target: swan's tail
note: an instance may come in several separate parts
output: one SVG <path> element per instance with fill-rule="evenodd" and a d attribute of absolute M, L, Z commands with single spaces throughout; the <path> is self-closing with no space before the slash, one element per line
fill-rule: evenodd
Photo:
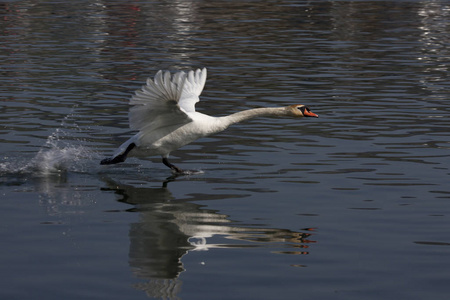
<path fill-rule="evenodd" d="M 137 146 L 133 143 L 131 143 L 126 149 L 124 152 L 111 158 L 106 158 L 102 160 L 101 160 L 100 164 L 103 165 L 107 165 L 120 163 L 125 161 L 129 152 L 135 148 Z"/>

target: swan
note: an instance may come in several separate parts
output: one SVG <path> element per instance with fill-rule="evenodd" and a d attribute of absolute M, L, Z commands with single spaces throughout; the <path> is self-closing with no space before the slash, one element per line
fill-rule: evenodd
<path fill-rule="evenodd" d="M 186 73 L 182 71 L 172 74 L 168 71 L 158 71 L 153 80 L 149 78 L 141 90 L 136 91 L 130 101 L 129 120 L 130 128 L 139 132 L 121 145 L 112 157 L 103 159 L 99 164 L 106 165 L 124 162 L 128 156 L 142 157 L 146 156 L 161 155 L 163 163 L 175 173 L 180 174 L 188 174 L 193 171 L 185 171 L 169 162 L 168 157 L 171 152 L 202 137 L 223 131 L 231 125 L 252 118 L 264 116 L 297 117 L 319 117 L 304 105 L 292 105 L 284 107 L 256 108 L 242 111 L 221 117 L 214 117 L 195 111 L 195 106 L 204 87 L 208 71 L 204 68 Z"/>

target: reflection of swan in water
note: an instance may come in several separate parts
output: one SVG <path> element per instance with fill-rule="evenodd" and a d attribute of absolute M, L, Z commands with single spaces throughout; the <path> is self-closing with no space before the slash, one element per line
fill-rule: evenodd
<path fill-rule="evenodd" d="M 144 290 L 150 296 L 158 298 L 175 298 L 180 289 L 181 283 L 178 277 L 185 269 L 181 260 L 184 255 L 196 250 L 208 250 L 216 248 L 230 248 L 263 247 L 272 249 L 271 253 L 308 254 L 308 245 L 314 241 L 307 240 L 311 235 L 310 228 L 297 232 L 285 229 L 253 227 L 235 223 L 228 216 L 195 203 L 189 202 L 193 198 L 176 199 L 167 187 L 155 188 L 145 188 L 122 184 L 109 180 L 105 180 L 111 190 L 121 196 L 119 200 L 135 206 L 131 211 L 139 213 L 139 221 L 131 225 L 129 234 L 130 240 L 129 263 L 135 275 L 140 278 L 145 278 L 148 282 L 137 284 L 136 288 Z M 240 195 L 234 195 L 224 194 L 221 199 L 234 198 Z M 221 195 L 213 194 L 209 198 L 217 199 Z M 214 241 L 220 241 L 220 243 L 210 243 L 209 239 L 214 237 Z M 206 194 L 204 200 L 209 200 Z M 196 197 L 196 201 L 203 200 Z"/>

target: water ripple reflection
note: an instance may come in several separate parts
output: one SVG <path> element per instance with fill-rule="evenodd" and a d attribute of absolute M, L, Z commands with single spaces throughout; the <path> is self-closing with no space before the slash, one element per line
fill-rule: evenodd
<path fill-rule="evenodd" d="M 150 298 L 242 299 L 255 298 L 284 298 L 407 299 L 447 298 L 449 291 L 449 216 L 449 140 L 449 4 L 445 1 L 226 1 L 226 5 L 220 1 L 19 1 L 0 2 L 0 79 L 3 84 L 0 94 L 0 200 L 3 277 L 0 295 L 5 299 L 52 298 L 59 299 L 86 298 L 131 299 L 130 285 L 147 293 Z M 183 70 L 207 66 L 209 76 L 197 110 L 216 117 L 254 107 L 306 104 L 321 117 L 313 120 L 262 118 L 231 127 L 223 133 L 200 140 L 173 153 L 174 163 L 188 169 L 201 169 L 202 174 L 174 178 L 158 158 L 136 159 L 106 169 L 99 165 L 99 158 L 109 154 L 134 133 L 128 128 L 128 99 L 157 69 Z"/>
<path fill-rule="evenodd" d="M 104 191 L 112 191 L 120 197 L 119 201 L 133 205 L 132 211 L 139 214 L 139 222 L 130 224 L 129 236 L 130 240 L 129 262 L 134 274 L 139 278 L 145 279 L 146 283 L 138 284 L 136 288 L 144 290 L 154 296 L 161 288 L 176 294 L 181 284 L 179 277 L 183 271 L 187 271 L 183 265 L 183 257 L 194 251 L 204 251 L 223 248 L 247 248 L 262 247 L 270 249 L 271 253 L 297 255 L 304 255 L 309 254 L 309 246 L 316 242 L 313 240 L 314 228 L 307 228 L 297 231 L 286 229 L 271 228 L 261 223 L 245 224 L 231 220 L 230 217 L 217 211 L 205 208 L 203 205 L 190 202 L 191 197 L 197 200 L 225 199 L 239 197 L 239 195 L 228 194 L 196 195 L 190 194 L 188 199 L 175 199 L 166 185 L 160 188 L 142 188 L 131 185 L 117 183 L 105 177 L 104 179 L 108 186 Z"/>

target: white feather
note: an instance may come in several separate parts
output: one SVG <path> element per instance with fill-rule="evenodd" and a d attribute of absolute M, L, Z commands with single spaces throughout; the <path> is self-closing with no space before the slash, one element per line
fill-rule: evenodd
<path fill-rule="evenodd" d="M 158 71 L 153 80 L 149 78 L 146 85 L 133 96 L 130 101 L 131 107 L 129 113 L 129 118 L 130 128 L 134 130 L 144 131 L 148 133 L 168 126 L 176 128 L 193 121 L 185 112 L 195 112 L 195 105 L 198 101 L 206 80 L 206 68 L 202 70 L 190 71 L 187 76 L 186 73 L 181 71 L 173 75 L 169 72 Z"/>
<path fill-rule="evenodd" d="M 207 74 L 206 67 L 202 70 L 198 69 L 199 70 L 189 72 L 185 81 L 182 92 L 179 102 L 180 107 L 187 112 L 195 112 L 195 104 L 199 101 L 199 97 L 204 87 L 206 80 Z"/>

